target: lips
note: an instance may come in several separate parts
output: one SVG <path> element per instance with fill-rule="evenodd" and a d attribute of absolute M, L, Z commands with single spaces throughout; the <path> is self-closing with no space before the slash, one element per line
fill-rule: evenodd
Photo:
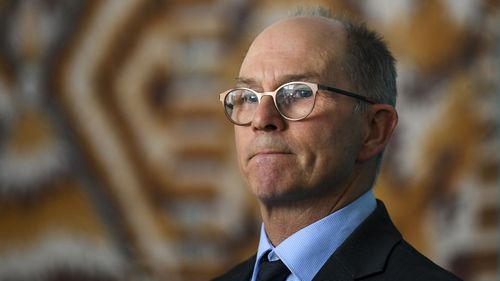
<path fill-rule="evenodd" d="M 247 160 L 248 161 L 255 157 L 261 155 L 261 156 L 270 155 L 268 156 L 277 155 L 281 155 L 294 154 L 286 142 L 282 139 L 277 137 L 256 137 L 249 147 L 247 155 L 248 155 Z"/>
<path fill-rule="evenodd" d="M 283 155 L 292 154 L 292 152 L 287 145 L 286 146 L 283 142 L 271 141 L 262 142 L 264 141 L 259 141 L 257 142 L 256 142 L 250 147 L 247 160 L 250 160 L 256 156 L 277 155 Z"/>
<path fill-rule="evenodd" d="M 277 155 L 287 155 L 291 154 L 290 152 L 286 151 L 268 150 L 262 150 L 264 151 L 260 151 L 253 154 L 251 154 L 250 158 L 249 156 L 249 160 L 257 156 Z"/>

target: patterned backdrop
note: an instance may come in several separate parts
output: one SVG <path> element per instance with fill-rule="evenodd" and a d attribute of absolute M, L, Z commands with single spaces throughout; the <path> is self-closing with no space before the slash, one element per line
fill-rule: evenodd
<path fill-rule="evenodd" d="M 264 26 L 290 13 L 297 1 L 207 0 L 170 1 L 152 0 L 0 0 L 0 280 L 207 280 L 255 251 L 260 221 L 256 203 L 244 185 L 236 165 L 232 128 L 225 120 L 218 99 L 218 93 L 232 86 L 244 53 L 252 39 Z M 467 280 L 498 280 L 500 141 L 500 2 L 493 0 L 381 0 L 377 1 L 327 0 L 306 2 L 321 4 L 366 22 L 384 35 L 397 58 L 400 124 L 390 145 L 376 190 L 377 196 L 386 202 L 394 220 L 407 239 L 439 264 Z"/>

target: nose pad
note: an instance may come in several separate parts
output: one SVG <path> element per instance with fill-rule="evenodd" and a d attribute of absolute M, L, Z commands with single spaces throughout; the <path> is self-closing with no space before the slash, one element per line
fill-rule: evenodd
<path fill-rule="evenodd" d="M 260 102 L 258 106 L 259 107 L 269 107 L 275 111 L 279 114 L 279 112 L 277 109 L 272 96 L 268 95 L 266 95 L 262 97 Z M 259 110 L 259 109 L 260 108 L 256 109 Z"/>
<path fill-rule="evenodd" d="M 273 98 L 270 96 L 263 96 L 257 108 L 253 118 L 252 125 L 256 130 L 275 130 L 283 128 L 285 124 L 285 121 L 276 107 Z"/>

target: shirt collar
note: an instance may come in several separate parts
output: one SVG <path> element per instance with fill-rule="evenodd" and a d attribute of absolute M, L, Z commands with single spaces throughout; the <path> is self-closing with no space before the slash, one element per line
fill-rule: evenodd
<path fill-rule="evenodd" d="M 281 259 L 291 272 L 297 278 L 291 280 L 311 281 L 328 259 L 354 230 L 376 207 L 376 201 L 372 191 L 370 190 L 354 201 L 324 218 L 298 231 L 286 239 L 275 248 L 269 240 L 265 231 L 265 227 L 262 223 L 260 238 L 252 280 L 255 280 L 259 262 L 262 257 L 266 252 L 270 251 L 268 256 L 271 261 Z"/>

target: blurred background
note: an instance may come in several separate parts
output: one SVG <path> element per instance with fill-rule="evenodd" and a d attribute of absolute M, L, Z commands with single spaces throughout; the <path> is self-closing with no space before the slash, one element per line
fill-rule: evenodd
<path fill-rule="evenodd" d="M 305 2 L 277 0 L 167 0 L 93 1 L 71 0 L 0 0 L 0 280 L 208 280 L 255 252 L 260 222 L 257 205 L 242 181 L 237 166 L 231 126 L 224 118 L 217 94 L 232 86 L 244 54 L 253 37 L 266 25 L 291 13 L 296 4 L 320 4 L 363 21 L 384 35 L 397 59 L 400 124 L 390 145 L 376 190 L 377 196 L 385 201 L 395 222 L 408 240 L 439 264 L 467 280 L 499 280 L 500 122 L 500 0 L 432 0 L 368 1 L 338 0 Z"/>

